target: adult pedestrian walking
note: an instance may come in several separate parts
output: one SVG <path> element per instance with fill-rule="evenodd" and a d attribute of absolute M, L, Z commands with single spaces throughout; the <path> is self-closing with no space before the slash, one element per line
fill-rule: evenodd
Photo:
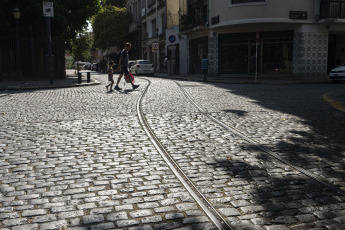
<path fill-rule="evenodd" d="M 166 55 L 163 62 L 164 68 L 164 70 L 167 75 L 168 72 L 168 58 Z"/>
<path fill-rule="evenodd" d="M 107 85 L 106 86 L 107 92 L 110 86 L 110 92 L 112 92 L 112 88 L 114 83 L 113 74 L 113 70 L 114 62 L 112 61 L 110 62 L 109 62 L 107 70 L 108 76 L 108 81 L 111 82 Z"/>
<path fill-rule="evenodd" d="M 208 59 L 207 60 L 206 55 L 203 55 L 203 59 L 201 61 L 201 65 L 203 73 L 203 81 L 205 82 L 207 81 L 208 71 L 210 67 L 210 65 Z"/>
<path fill-rule="evenodd" d="M 131 49 L 131 44 L 127 42 L 125 45 L 125 47 L 121 52 L 117 70 L 118 72 L 120 69 L 120 74 L 117 80 L 117 81 L 116 85 L 114 89 L 117 90 L 121 90 L 121 88 L 119 86 L 122 76 L 128 77 L 129 73 L 129 68 L 128 70 L 129 62 L 129 53 L 128 53 Z M 139 85 L 136 85 L 131 82 L 133 90 L 139 87 Z"/>

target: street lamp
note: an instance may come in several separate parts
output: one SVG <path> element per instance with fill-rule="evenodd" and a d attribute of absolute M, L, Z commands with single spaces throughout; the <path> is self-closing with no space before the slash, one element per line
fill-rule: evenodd
<path fill-rule="evenodd" d="M 21 71 L 20 52 L 19 41 L 19 39 L 18 25 L 19 21 L 21 12 L 20 11 L 18 8 L 15 8 L 13 11 L 13 16 L 16 21 L 16 55 L 17 73 L 17 79 L 18 77 L 21 81 L 22 80 Z"/>

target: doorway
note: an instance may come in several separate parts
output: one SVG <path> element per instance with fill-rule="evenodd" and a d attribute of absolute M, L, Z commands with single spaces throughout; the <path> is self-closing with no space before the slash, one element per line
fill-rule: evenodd
<path fill-rule="evenodd" d="M 254 43 L 250 43 L 249 45 L 249 49 L 248 57 L 249 55 L 248 70 L 248 74 L 251 75 L 255 75 L 256 72 L 259 73 L 261 72 L 261 45 L 259 42 L 258 44 Z"/>
<path fill-rule="evenodd" d="M 167 47 L 168 53 L 168 60 L 171 60 L 172 66 L 172 74 L 178 74 L 180 72 L 180 68 L 179 57 L 180 56 L 179 51 L 179 44 L 175 45 L 171 45 Z"/>

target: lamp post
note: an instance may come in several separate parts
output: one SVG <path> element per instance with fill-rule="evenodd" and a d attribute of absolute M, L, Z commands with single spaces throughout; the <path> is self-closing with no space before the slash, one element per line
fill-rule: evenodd
<path fill-rule="evenodd" d="M 16 7 L 13 11 L 13 16 L 16 21 L 16 56 L 17 74 L 17 78 L 20 80 L 22 80 L 21 69 L 21 64 L 20 51 L 19 38 L 18 23 L 19 25 L 20 13 L 21 13 L 19 9 L 17 8 Z"/>

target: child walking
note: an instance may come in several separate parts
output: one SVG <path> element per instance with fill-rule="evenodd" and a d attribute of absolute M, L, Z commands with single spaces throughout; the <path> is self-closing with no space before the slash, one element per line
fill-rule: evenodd
<path fill-rule="evenodd" d="M 114 62 L 112 61 L 110 62 L 109 62 L 107 71 L 108 75 L 108 81 L 111 82 L 107 85 L 106 86 L 107 92 L 110 86 L 110 92 L 114 91 L 112 89 L 114 83 L 113 74 L 113 69 L 112 67 L 114 66 Z"/>

